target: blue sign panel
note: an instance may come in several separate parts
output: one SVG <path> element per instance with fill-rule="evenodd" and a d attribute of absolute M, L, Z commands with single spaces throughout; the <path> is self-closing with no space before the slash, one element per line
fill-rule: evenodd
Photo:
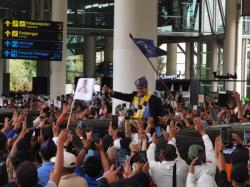
<path fill-rule="evenodd" d="M 3 58 L 14 59 L 23 59 L 40 60 L 46 60 L 61 61 L 62 59 L 62 54 L 61 52 L 57 52 L 39 51 L 30 51 L 12 50 L 2 50 L 2 54 Z"/>
<path fill-rule="evenodd" d="M 62 51 L 62 42 L 50 42 L 38 41 L 22 40 L 18 40 L 8 39 L 10 40 L 4 39 L 3 42 L 3 48 L 6 49 L 11 49 L 28 50 L 37 50 L 42 51 L 40 50 L 51 51 Z"/>

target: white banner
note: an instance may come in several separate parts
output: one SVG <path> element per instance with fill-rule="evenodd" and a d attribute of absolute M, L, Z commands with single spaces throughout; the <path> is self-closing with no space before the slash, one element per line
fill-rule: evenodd
<path fill-rule="evenodd" d="M 57 109 L 61 109 L 61 101 L 57 100 L 54 100 L 54 107 L 59 108 Z"/>
<path fill-rule="evenodd" d="M 95 82 L 94 78 L 80 78 L 78 81 L 77 86 L 75 92 L 74 99 L 77 100 L 91 101 L 92 99 L 94 88 L 94 82 Z"/>

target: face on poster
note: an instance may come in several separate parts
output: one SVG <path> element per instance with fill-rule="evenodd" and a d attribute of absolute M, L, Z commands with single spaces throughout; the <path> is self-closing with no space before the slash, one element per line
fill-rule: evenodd
<path fill-rule="evenodd" d="M 54 106 L 57 108 L 61 109 L 61 101 L 57 100 L 54 100 Z"/>
<path fill-rule="evenodd" d="M 74 99 L 79 100 L 83 100 L 88 101 L 92 100 L 93 93 L 94 89 L 94 78 L 80 78 L 78 81 L 75 93 Z"/>

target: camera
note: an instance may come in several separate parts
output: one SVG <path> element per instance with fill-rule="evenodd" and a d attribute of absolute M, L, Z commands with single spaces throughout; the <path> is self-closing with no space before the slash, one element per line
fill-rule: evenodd
<path fill-rule="evenodd" d="M 83 129 L 83 121 L 78 121 L 77 124 L 77 128 Z"/>
<path fill-rule="evenodd" d="M 244 131 L 244 146 L 249 147 L 250 145 L 250 132 L 248 131 Z"/>
<path fill-rule="evenodd" d="M 220 133 L 222 141 L 226 148 L 232 147 L 232 127 L 223 127 L 220 129 Z"/>
<path fill-rule="evenodd" d="M 129 119 L 133 116 L 133 112 L 134 113 L 132 109 L 128 109 L 126 112 L 125 117 L 125 119 Z"/>
<path fill-rule="evenodd" d="M 198 156 L 198 158 L 195 163 L 195 165 L 201 165 L 206 162 L 206 156 L 204 151 L 199 151 L 198 154 L 197 158 Z"/>
<path fill-rule="evenodd" d="M 161 139 L 162 137 L 162 131 L 160 126 L 156 126 L 154 129 L 157 137 L 157 139 Z"/>
<path fill-rule="evenodd" d="M 125 166 L 125 161 L 127 158 L 127 153 L 126 149 L 117 149 L 116 152 L 116 156 L 115 163 L 116 167 Z"/>

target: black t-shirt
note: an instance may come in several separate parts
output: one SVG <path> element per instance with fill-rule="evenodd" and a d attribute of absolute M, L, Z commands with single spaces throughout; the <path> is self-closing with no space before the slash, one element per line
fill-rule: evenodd
<path fill-rule="evenodd" d="M 227 180 L 227 175 L 226 171 L 221 171 L 218 173 L 217 180 L 218 187 L 232 187 L 231 183 Z"/>
<path fill-rule="evenodd" d="M 8 177 L 6 163 L 6 157 L 3 153 L 3 155 L 0 155 L 0 186 L 4 185 L 8 183 Z"/>

